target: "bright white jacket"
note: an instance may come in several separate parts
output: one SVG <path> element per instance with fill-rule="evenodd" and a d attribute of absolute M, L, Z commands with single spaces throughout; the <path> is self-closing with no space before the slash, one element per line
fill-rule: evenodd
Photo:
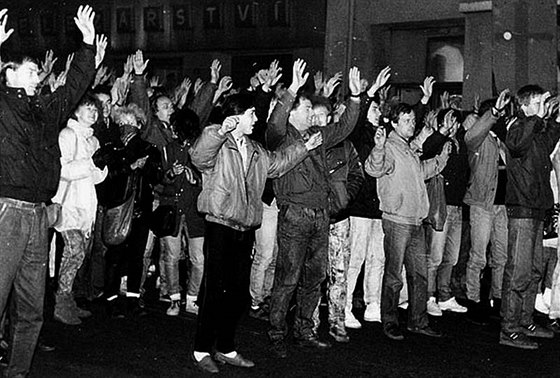
<path fill-rule="evenodd" d="M 95 166 L 92 157 L 100 145 L 98 140 L 93 134 L 93 129 L 79 124 L 76 120 L 70 119 L 66 127 L 59 133 L 59 144 L 61 152 L 61 177 L 57 192 L 51 201 L 62 204 L 62 219 L 56 227 L 57 231 L 74 230 L 83 230 L 88 236 L 93 229 L 95 221 L 97 208 L 97 197 L 95 189 L 95 185 L 103 181 L 107 175 L 107 168 L 101 170 Z"/>

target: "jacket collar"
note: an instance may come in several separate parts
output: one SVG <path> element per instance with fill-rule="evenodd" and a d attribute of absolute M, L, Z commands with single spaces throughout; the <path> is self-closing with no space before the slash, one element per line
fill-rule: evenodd
<path fill-rule="evenodd" d="M 15 98 L 25 99 L 29 101 L 30 97 L 28 96 L 23 88 L 19 88 L 9 87 L 3 84 L 0 90 L 6 95 L 10 97 Z"/>

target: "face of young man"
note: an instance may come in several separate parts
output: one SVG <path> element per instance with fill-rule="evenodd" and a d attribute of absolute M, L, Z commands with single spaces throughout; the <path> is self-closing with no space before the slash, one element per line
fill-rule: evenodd
<path fill-rule="evenodd" d="M 254 125 L 257 120 L 255 113 L 255 108 L 254 107 L 247 109 L 244 113 L 240 115 L 239 120 L 236 129 L 239 134 L 244 135 L 248 135 L 252 134 Z"/>
<path fill-rule="evenodd" d="M 324 127 L 328 125 L 330 121 L 331 116 L 330 115 L 327 108 L 323 106 L 317 106 L 313 108 L 314 116 L 313 118 L 314 120 L 313 124 L 316 126 Z"/>
<path fill-rule="evenodd" d="M 167 97 L 163 96 L 163 97 L 158 98 L 156 102 L 156 106 L 157 110 L 156 115 L 160 121 L 170 123 L 170 118 L 171 116 L 174 112 L 174 107 L 172 101 Z"/>
<path fill-rule="evenodd" d="M 98 110 L 96 106 L 92 104 L 88 104 L 86 105 L 82 105 L 77 108 L 75 112 L 76 118 L 79 123 L 85 126 L 91 127 L 97 121 L 98 117 Z"/>
<path fill-rule="evenodd" d="M 415 114 L 413 110 L 409 113 L 400 113 L 398 117 L 398 123 L 392 123 L 396 133 L 404 139 L 408 140 L 414 135 L 415 127 Z"/>
<path fill-rule="evenodd" d="M 521 109 L 522 109 L 526 116 L 532 116 L 537 114 L 540 108 L 540 104 L 542 96 L 541 94 L 537 95 L 534 95 L 531 97 L 528 105 L 521 105 Z"/>
<path fill-rule="evenodd" d="M 28 96 L 32 96 L 36 94 L 37 88 L 40 81 L 38 74 L 39 70 L 37 64 L 27 61 L 23 63 L 17 68 L 15 69 L 8 68 L 6 72 L 6 86 L 14 88 L 23 88 Z"/>
<path fill-rule="evenodd" d="M 368 121 L 374 126 L 379 126 L 379 121 L 381 114 L 381 112 L 378 104 L 374 101 L 372 101 L 368 110 L 367 117 Z"/>
<path fill-rule="evenodd" d="M 96 94 L 96 97 L 101 104 L 103 114 L 102 114 L 105 119 L 107 119 L 110 115 L 112 109 L 111 102 L 111 97 L 108 95 L 104 93 L 100 93 Z"/>
<path fill-rule="evenodd" d="M 295 109 L 291 110 L 289 119 L 290 123 L 300 131 L 304 131 L 311 127 L 313 120 L 314 113 L 312 107 L 312 102 L 308 99 L 302 98 L 299 104 Z"/>

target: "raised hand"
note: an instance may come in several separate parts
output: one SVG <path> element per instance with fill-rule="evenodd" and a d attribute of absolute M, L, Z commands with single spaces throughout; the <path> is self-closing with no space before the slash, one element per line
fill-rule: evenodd
<path fill-rule="evenodd" d="M 373 97 L 378 90 L 385 86 L 385 85 L 388 81 L 391 75 L 390 69 L 391 70 L 390 66 L 387 66 L 381 70 L 376 78 L 375 82 L 372 85 L 367 92 L 368 97 Z"/>
<path fill-rule="evenodd" d="M 239 123 L 239 116 L 229 116 L 224 120 L 221 127 L 217 132 L 223 136 L 232 131 L 236 128 L 238 123 Z"/>
<path fill-rule="evenodd" d="M 132 59 L 133 68 L 136 75 L 142 75 L 144 72 L 149 62 L 149 58 L 148 60 L 144 60 L 143 54 L 142 50 L 137 50 Z"/>
<path fill-rule="evenodd" d="M 133 60 L 134 62 L 134 54 L 132 54 L 128 56 L 126 62 L 124 63 L 123 70 L 123 76 L 130 76 L 132 73 L 134 65 Z"/>
<path fill-rule="evenodd" d="M 50 75 L 56 62 L 58 58 L 54 58 L 54 54 L 52 50 L 48 50 L 45 54 L 45 58 L 44 59 L 41 63 L 40 72 L 39 76 L 41 81 L 42 81 Z"/>
<path fill-rule="evenodd" d="M 270 65 L 268 71 L 267 69 L 267 73 L 268 73 L 262 86 L 263 91 L 268 92 L 279 80 L 282 76 L 282 69 L 279 65 L 279 61 L 278 60 L 274 60 Z"/>
<path fill-rule="evenodd" d="M 83 37 L 83 42 L 90 45 L 93 45 L 95 36 L 95 32 L 94 21 L 95 13 L 89 5 L 79 6 L 76 17 L 74 17 L 74 22 L 81 32 Z"/>
<path fill-rule="evenodd" d="M 101 84 L 101 82 L 105 76 L 108 70 L 107 66 L 103 65 L 97 69 L 95 79 L 94 77 L 94 82 L 92 86 L 92 89 L 96 88 L 97 86 Z"/>
<path fill-rule="evenodd" d="M 317 71 L 313 77 L 314 81 L 315 91 L 315 95 L 319 95 L 320 94 L 322 89 L 325 84 L 325 83 L 323 80 L 323 75 L 322 71 Z"/>
<path fill-rule="evenodd" d="M 552 95 L 548 91 L 541 95 L 539 106 L 539 109 L 537 113 L 537 117 L 544 118 L 547 113 L 548 109 L 547 101 L 550 96 Z"/>
<path fill-rule="evenodd" d="M 361 87 L 360 82 L 360 72 L 358 68 L 356 67 L 352 67 L 349 72 L 349 86 L 351 94 L 353 97 L 359 96 Z"/>
<path fill-rule="evenodd" d="M 116 79 L 111 89 L 111 94 L 112 104 L 115 105 L 115 104 L 120 106 L 124 104 L 130 87 L 130 79 L 129 81 L 130 75 L 125 75 Z"/>
<path fill-rule="evenodd" d="M 310 151 L 316 148 L 322 144 L 323 142 L 323 136 L 321 132 L 317 132 L 313 134 L 309 137 L 309 139 L 305 142 L 305 146 L 308 151 Z"/>
<path fill-rule="evenodd" d="M 333 94 L 337 86 L 341 83 L 342 79 L 342 72 L 337 72 L 324 84 L 323 89 L 323 96 L 328 98 L 329 97 Z"/>
<path fill-rule="evenodd" d="M 8 19 L 8 15 L 7 14 L 8 10 L 7 9 L 3 9 L 1 10 L 0 11 L 0 45 L 2 45 L 11 35 L 14 31 L 14 29 L 10 29 L 6 32 L 6 27 Z"/>
<path fill-rule="evenodd" d="M 149 83 L 149 87 L 154 88 L 160 87 L 163 84 L 160 78 L 160 77 L 155 75 L 151 77 Z"/>
<path fill-rule="evenodd" d="M 440 134 L 444 135 L 446 136 L 450 134 L 453 129 L 456 125 L 457 121 L 455 116 L 454 115 L 452 110 L 450 110 L 445 114 L 443 124 L 439 130 Z"/>
<path fill-rule="evenodd" d="M 96 35 L 95 39 L 96 43 L 95 69 L 96 68 L 97 69 L 100 65 L 104 58 L 106 52 L 106 48 L 108 43 L 107 37 L 105 35 L 101 34 L 102 35 Z"/>
<path fill-rule="evenodd" d="M 430 110 L 427 114 L 424 119 L 424 127 L 430 128 L 434 131 L 437 130 L 437 112 L 434 110 Z"/>
<path fill-rule="evenodd" d="M 430 76 L 429 76 L 424 79 L 424 81 L 422 85 L 420 85 L 420 89 L 422 90 L 423 96 L 421 100 L 422 104 L 427 104 L 432 95 L 433 91 L 433 86 L 435 82 L 435 81 L 434 77 Z"/>
<path fill-rule="evenodd" d="M 440 96 L 440 103 L 441 109 L 445 109 L 449 108 L 449 98 L 450 96 L 448 91 L 444 91 Z"/>
<path fill-rule="evenodd" d="M 203 85 L 204 84 L 201 78 L 197 78 L 195 81 L 193 89 L 195 95 L 197 94 Z"/>
<path fill-rule="evenodd" d="M 230 76 L 225 76 L 221 78 L 219 82 L 217 92 L 219 92 L 221 94 L 222 94 L 230 90 L 231 89 L 233 84 L 232 79 Z"/>
<path fill-rule="evenodd" d="M 374 136 L 375 148 L 381 149 L 384 148 L 387 136 L 386 135 L 386 131 L 384 127 L 378 127 L 376 131 Z"/>
<path fill-rule="evenodd" d="M 212 63 L 210 68 L 211 74 L 211 83 L 216 84 L 218 84 L 218 79 L 219 81 L 221 67 L 222 67 L 220 62 L 218 59 L 214 59 Z"/>
<path fill-rule="evenodd" d="M 292 82 L 289 88 L 293 93 L 297 93 L 300 88 L 305 84 L 310 74 L 305 72 L 306 65 L 305 61 L 301 59 L 297 59 L 293 65 L 293 71 Z"/>
<path fill-rule="evenodd" d="M 495 107 L 498 112 L 500 112 L 509 104 L 511 100 L 511 96 L 509 96 L 510 92 L 509 89 L 504 89 L 500 94 L 496 102 Z"/>

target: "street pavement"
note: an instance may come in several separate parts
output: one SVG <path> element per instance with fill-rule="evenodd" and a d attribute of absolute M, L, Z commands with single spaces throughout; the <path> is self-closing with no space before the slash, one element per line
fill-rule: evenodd
<path fill-rule="evenodd" d="M 239 326 L 237 334 L 238 351 L 255 362 L 256 367 L 248 369 L 220 365 L 220 374 L 225 377 L 462 377 L 560 377 L 560 337 L 550 340 L 540 340 L 540 348 L 535 351 L 520 350 L 498 345 L 499 325 L 497 321 L 488 326 L 477 326 L 467 322 L 464 314 L 444 313 L 442 318 L 431 318 L 431 323 L 446 333 L 440 340 L 405 332 L 405 341 L 391 341 L 382 334 L 381 324 L 362 322 L 362 329 L 349 331 L 350 340 L 349 344 L 335 344 L 330 350 L 320 351 L 298 348 L 289 340 L 290 349 L 287 359 L 276 359 L 269 353 L 266 333 L 268 326 L 266 322 L 245 316 Z M 45 323 L 43 334 L 47 341 L 57 347 L 53 352 L 37 351 L 32 368 L 31 377 L 94 377 L 99 378 L 120 377 L 197 377 L 202 375 L 193 365 L 190 358 L 196 323 L 195 317 L 182 311 L 178 318 L 165 315 L 166 304 L 153 299 L 147 305 L 148 315 L 136 318 L 113 319 L 107 316 L 102 302 L 93 302 L 90 307 L 95 315 L 79 326 L 67 326 L 49 319 Z M 323 338 L 329 338 L 325 323 L 326 309 L 322 306 L 320 334 Z M 361 320 L 362 311 L 356 310 L 357 317 Z M 402 311 L 403 325 L 407 314 Z"/>

